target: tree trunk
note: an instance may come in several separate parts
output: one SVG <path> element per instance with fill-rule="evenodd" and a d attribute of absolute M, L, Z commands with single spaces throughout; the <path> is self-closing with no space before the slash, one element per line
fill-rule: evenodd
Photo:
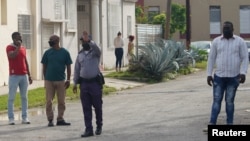
<path fill-rule="evenodd" d="M 166 20 L 165 35 L 165 39 L 170 39 L 170 27 L 171 13 L 171 0 L 167 0 L 167 5 L 166 16 Z"/>

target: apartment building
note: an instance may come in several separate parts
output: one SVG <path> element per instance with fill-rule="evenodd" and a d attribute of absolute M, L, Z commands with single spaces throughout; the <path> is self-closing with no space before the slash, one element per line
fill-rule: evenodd
<path fill-rule="evenodd" d="M 118 31 L 121 31 L 123 36 L 125 39 L 125 44 L 128 43 L 128 35 L 135 35 L 135 2 L 138 0 L 0 0 L 0 54 L 1 58 L 0 77 L 0 86 L 7 85 L 8 83 L 8 62 L 6 52 L 6 46 L 12 42 L 11 35 L 14 31 L 19 31 L 22 35 L 23 43 L 27 48 L 27 56 L 30 67 L 32 77 L 37 80 L 43 80 L 42 71 L 41 58 L 45 50 L 49 48 L 48 41 L 50 36 L 53 34 L 59 35 L 61 39 L 61 46 L 69 50 L 73 61 L 74 63 L 78 53 L 81 48 L 79 38 L 84 30 L 90 33 L 93 40 L 102 48 L 102 54 L 101 63 L 106 68 L 115 68 L 115 60 L 113 40 L 116 36 Z M 126 59 L 123 59 L 124 66 L 128 63 Z M 74 64 L 73 62 L 72 71 L 74 68 Z M 124 49 L 126 52 L 126 45 Z"/>
<path fill-rule="evenodd" d="M 246 39 L 250 39 L 250 0 L 189 0 L 190 4 L 190 14 L 191 36 L 191 41 L 206 40 L 211 40 L 222 33 L 221 29 L 224 21 L 229 21 L 233 22 L 234 26 L 234 33 Z M 140 3 L 136 4 L 143 4 L 143 7 L 145 7 L 145 13 L 159 13 L 166 12 L 167 2 L 169 0 L 140 0 Z M 172 3 L 177 3 L 186 6 L 186 0 L 172 0 Z M 174 40 L 183 40 L 178 33 L 174 35 Z"/>

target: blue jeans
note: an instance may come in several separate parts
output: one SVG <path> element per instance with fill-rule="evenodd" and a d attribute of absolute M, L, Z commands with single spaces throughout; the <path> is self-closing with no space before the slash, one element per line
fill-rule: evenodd
<path fill-rule="evenodd" d="M 119 68 L 117 67 L 121 68 L 123 55 L 123 48 L 115 48 L 116 64 L 116 68 Z"/>
<path fill-rule="evenodd" d="M 26 119 L 27 117 L 28 100 L 27 99 L 27 90 L 29 82 L 28 81 L 28 76 L 26 75 L 10 75 L 9 78 L 9 87 L 8 104 L 8 116 L 9 120 L 14 120 L 14 101 L 16 94 L 18 86 L 19 87 L 21 99 L 21 103 L 22 107 L 21 106 L 22 112 L 22 119 Z"/>
<path fill-rule="evenodd" d="M 214 75 L 213 90 L 213 101 L 211 113 L 210 124 L 216 124 L 218 116 L 220 112 L 222 99 L 223 99 L 224 94 L 225 92 L 225 98 L 226 106 L 225 104 L 226 109 L 227 119 L 227 124 L 233 124 L 234 114 L 234 101 L 236 92 L 239 85 L 239 75 L 235 77 L 219 77 L 216 75 Z"/>

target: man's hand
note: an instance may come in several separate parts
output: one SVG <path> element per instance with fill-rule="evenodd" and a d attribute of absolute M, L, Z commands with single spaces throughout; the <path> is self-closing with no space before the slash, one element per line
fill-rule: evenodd
<path fill-rule="evenodd" d="M 73 88 L 73 93 L 75 93 L 76 95 L 77 91 L 77 85 L 74 85 Z"/>
<path fill-rule="evenodd" d="M 33 82 L 32 78 L 31 77 L 30 75 L 28 79 L 29 79 L 29 84 L 32 84 Z"/>
<path fill-rule="evenodd" d="M 70 81 L 68 80 L 66 81 L 65 82 L 65 89 L 69 88 L 70 84 Z"/>
<path fill-rule="evenodd" d="M 212 76 L 207 76 L 207 84 L 210 86 L 212 86 L 213 82 L 213 80 Z"/>
<path fill-rule="evenodd" d="M 244 83 L 246 78 L 244 74 L 240 74 L 240 79 L 239 77 L 240 80 L 239 81 L 240 83 Z"/>

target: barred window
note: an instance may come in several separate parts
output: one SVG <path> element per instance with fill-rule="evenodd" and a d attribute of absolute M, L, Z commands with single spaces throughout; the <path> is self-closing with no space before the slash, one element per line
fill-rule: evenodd
<path fill-rule="evenodd" d="M 63 12 L 64 7 L 63 6 L 65 5 L 65 1 L 63 0 L 55 0 L 55 4 L 54 7 L 55 11 L 54 15 L 55 13 L 55 18 L 56 20 L 60 20 L 64 18 L 63 16 L 65 15 L 63 15 L 64 11 Z"/>
<path fill-rule="evenodd" d="M 66 16 L 66 19 L 70 20 L 69 21 L 69 22 L 65 24 L 67 24 L 67 28 L 68 32 L 70 30 L 76 30 L 77 28 L 77 22 L 76 24 L 77 18 L 77 14 L 76 7 L 77 3 L 76 0 L 67 0 Z"/>
<path fill-rule="evenodd" d="M 22 43 L 27 49 L 31 49 L 32 45 L 32 38 L 31 33 L 32 35 L 31 20 L 31 16 L 29 15 L 18 15 L 18 33 L 19 31 L 22 37 Z"/>
<path fill-rule="evenodd" d="M 220 6 L 210 6 L 210 34 L 221 34 L 221 11 Z"/>
<path fill-rule="evenodd" d="M 240 6 L 240 16 L 239 14 L 240 18 L 240 33 L 243 34 L 250 34 L 250 7 L 249 5 L 247 6 Z"/>

